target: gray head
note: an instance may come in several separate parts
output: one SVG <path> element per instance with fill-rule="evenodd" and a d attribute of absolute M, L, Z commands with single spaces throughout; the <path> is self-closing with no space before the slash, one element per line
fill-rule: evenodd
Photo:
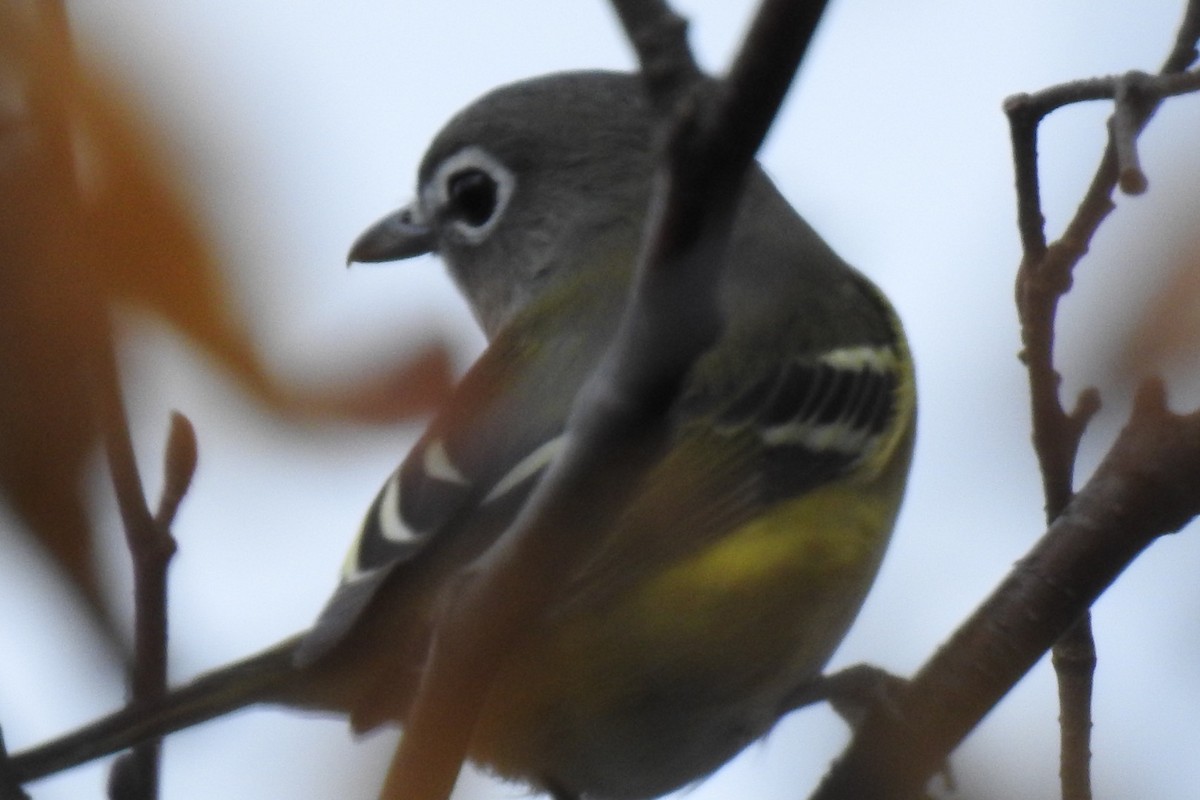
<path fill-rule="evenodd" d="M 417 197 L 411 204 L 378 222 L 358 239 L 348 256 L 350 261 L 369 262 L 399 260 L 431 251 L 440 254 L 489 337 L 557 278 L 589 267 L 588 257 L 635 248 L 648 201 L 653 161 L 653 120 L 636 75 L 602 72 L 574 72 L 531 79 L 494 90 L 453 117 L 433 141 L 423 159 L 418 176 Z"/>

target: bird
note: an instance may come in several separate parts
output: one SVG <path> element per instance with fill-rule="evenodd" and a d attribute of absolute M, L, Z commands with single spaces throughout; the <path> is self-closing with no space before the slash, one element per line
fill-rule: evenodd
<path fill-rule="evenodd" d="M 860 609 L 884 555 L 904 493 L 915 438 L 916 398 L 912 357 L 899 318 L 880 290 L 823 242 L 755 163 L 743 183 L 716 293 L 721 332 L 690 369 L 667 410 L 667 433 L 648 468 L 582 563 L 565 565 L 563 596 L 510 644 L 498 665 L 471 735 L 468 757 L 491 772 L 562 800 L 644 800 L 700 781 L 768 731 L 789 711 L 795 692 L 818 678 Z M 636 73 L 581 71 L 538 76 L 494 89 L 461 110 L 436 135 L 420 163 L 414 200 L 370 227 L 349 250 L 351 262 L 390 262 L 432 253 L 440 258 L 486 336 L 487 345 L 397 469 L 386 478 L 342 567 L 339 584 L 311 629 L 249 658 L 12 759 L 12 772 L 24 781 L 256 702 L 343 713 L 357 732 L 404 721 L 419 685 L 445 589 L 508 528 L 564 446 L 571 406 L 613 339 L 631 290 L 660 156 L 660 122 Z"/>

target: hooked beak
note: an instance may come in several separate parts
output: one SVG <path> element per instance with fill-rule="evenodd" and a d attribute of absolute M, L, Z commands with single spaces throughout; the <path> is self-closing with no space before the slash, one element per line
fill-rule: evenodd
<path fill-rule="evenodd" d="M 378 263 L 405 259 L 432 252 L 436 243 L 432 228 L 420 218 L 415 202 L 379 220 L 359 236 L 352 246 L 347 257 L 347 263 Z"/>

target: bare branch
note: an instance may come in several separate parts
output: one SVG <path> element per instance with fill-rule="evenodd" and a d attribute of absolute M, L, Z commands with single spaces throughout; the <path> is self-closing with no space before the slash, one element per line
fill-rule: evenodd
<path fill-rule="evenodd" d="M 1127 194 L 1143 194 L 1147 187 L 1147 179 L 1141 168 L 1137 145 L 1141 116 L 1144 111 L 1144 85 L 1148 77 L 1141 73 L 1132 72 L 1117 81 L 1114 95 L 1115 107 L 1108 123 L 1111 144 L 1117 160 L 1118 185 Z"/>
<path fill-rule="evenodd" d="M 1072 478 L 1080 437 L 1100 404 L 1096 390 L 1085 391 L 1070 414 L 1062 406 L 1053 354 L 1056 308 L 1100 223 L 1113 208 L 1112 193 L 1120 178 L 1128 191 L 1144 189 L 1135 140 L 1163 98 L 1200 87 L 1196 73 L 1179 73 L 1195 59 L 1195 42 L 1200 33 L 1200 0 L 1193 0 L 1162 76 L 1130 75 L 1075 82 L 1009 98 L 1004 105 L 1010 121 L 1018 201 L 1018 223 L 1023 253 L 1015 293 L 1022 326 L 1022 359 L 1029 371 L 1034 443 L 1041 468 L 1050 529 L 1031 553 L 914 679 L 894 710 L 877 707 L 814 797 L 824 799 L 914 796 L 944 761 L 949 752 L 1058 637 L 1072 632 L 1056 651 L 1064 718 L 1063 749 L 1063 796 L 1078 800 L 1091 796 L 1088 775 L 1091 685 L 1095 656 L 1086 614 L 1091 602 L 1156 535 L 1174 530 L 1200 511 L 1200 501 L 1180 499 L 1179 492 L 1200 476 L 1200 415 L 1177 417 L 1166 411 L 1158 384 L 1145 386 L 1129 423 L 1084 491 L 1073 498 Z M 1116 101 L 1110 141 L 1088 191 L 1062 237 L 1048 246 L 1041 205 L 1037 161 L 1037 129 L 1044 116 L 1069 103 L 1108 98 Z"/>
<path fill-rule="evenodd" d="M 1064 410 L 1059 395 L 1060 378 L 1054 363 L 1055 319 L 1059 300 L 1071 287 L 1073 271 L 1102 221 L 1113 210 L 1112 192 L 1117 185 L 1127 194 L 1141 194 L 1148 186 L 1137 149 L 1137 138 L 1163 98 L 1200 88 L 1200 74 L 1180 72 L 1194 61 L 1196 37 L 1200 35 L 1200 14 L 1192 1 L 1161 75 L 1153 76 L 1134 71 L 1121 76 L 1071 82 L 1030 95 L 1017 95 L 1004 103 L 1010 120 L 1018 201 L 1018 226 L 1024 252 L 1017 279 L 1016 299 L 1022 328 L 1022 357 L 1029 374 L 1034 448 L 1041 468 L 1048 522 L 1053 520 L 1071 499 L 1074 467 L 1080 441 L 1088 422 L 1100 406 L 1098 392 L 1087 390 L 1070 414 Z M 1113 99 L 1115 108 L 1109 122 L 1109 142 L 1088 192 L 1061 239 L 1047 248 L 1038 182 L 1036 139 L 1039 122 L 1054 110 L 1067 104 L 1095 99 Z M 1089 800 L 1091 795 L 1089 778 L 1092 680 L 1096 659 L 1089 615 L 1085 612 L 1054 650 L 1061 708 L 1063 797 L 1067 800 Z"/>
<path fill-rule="evenodd" d="M 130 544 L 135 563 L 136 648 L 132 704 L 145 703 L 166 694 L 167 636 L 167 569 L 177 546 L 169 531 L 179 506 L 191 483 L 197 463 L 198 449 L 193 425 L 182 413 L 173 412 L 164 461 L 164 484 L 153 523 L 155 534 L 150 540 Z M 158 795 L 160 740 L 152 740 L 140 744 L 113 764 L 109 776 L 108 793 L 112 800 L 151 800 Z"/>
<path fill-rule="evenodd" d="M 613 0 L 613 6 L 638 57 L 642 78 L 647 87 L 649 96 L 659 113 L 664 116 L 673 112 L 683 92 L 689 89 L 704 77 L 689 47 L 686 35 L 687 21 L 661 0 Z"/>
<path fill-rule="evenodd" d="M 1011 96 L 1005 101 L 1004 108 L 1009 118 L 1015 170 L 1018 222 L 1025 262 L 1034 263 L 1044 256 L 1046 249 L 1046 238 L 1044 230 L 1044 217 L 1041 206 L 1039 176 L 1037 166 L 1037 136 L 1041 115 L 1033 111 L 1034 101 L 1029 94 Z"/>
<path fill-rule="evenodd" d="M 1018 223 L 1025 261 L 1032 265 L 1043 259 L 1047 247 L 1043 226 L 1037 165 L 1037 131 L 1042 119 L 1057 109 L 1080 102 L 1109 99 L 1117 101 L 1109 149 L 1103 158 L 1092 187 L 1063 238 L 1065 258 L 1057 259 L 1043 271 L 1058 273 L 1052 280 L 1044 276 L 1040 279 L 1054 285 L 1069 287 L 1069 272 L 1086 248 L 1086 243 L 1110 210 L 1112 184 L 1122 174 L 1117 165 L 1122 163 L 1133 168 L 1126 176 L 1133 189 L 1138 189 L 1136 139 L 1161 99 L 1200 90 L 1200 72 L 1166 73 L 1155 76 L 1132 72 L 1122 76 L 1113 76 L 1068 82 L 1033 93 L 1016 94 L 1005 100 L 1004 109 L 1009 119 L 1013 149 L 1018 203 Z M 1117 147 L 1125 152 L 1124 160 L 1113 163 Z"/>
<path fill-rule="evenodd" d="M 1058 680 L 1060 716 L 1060 781 L 1062 789 L 1062 800 L 1087 800 L 1092 797 L 1090 776 L 1093 678 L 1097 660 L 1089 612 L 1085 613 L 1070 630 L 1056 642 L 1053 648 L 1052 661 Z"/>
<path fill-rule="evenodd" d="M 1200 482 L 1200 412 L 1178 417 L 1166 409 L 1161 384 L 1150 382 L 1140 390 L 1131 418 L 1094 476 L 1053 523 L 1036 546 L 913 679 L 908 692 L 901 693 L 889 710 L 886 703 L 873 709 L 849 747 L 813 797 L 817 800 L 876 800 L 914 797 L 947 755 L 1003 695 L 1077 619 L 1134 558 L 1159 535 L 1175 531 L 1200 512 L 1200 496 L 1194 490 Z"/>
<path fill-rule="evenodd" d="M 147 506 L 125 415 L 115 364 L 109 363 L 100 379 L 107 460 L 134 567 L 135 617 L 135 636 L 134 659 L 131 669 L 131 698 L 134 702 L 165 692 L 165 645 L 166 637 L 165 578 L 166 564 L 174 550 L 174 542 L 158 528 Z M 158 742 L 149 742 L 137 747 L 132 756 L 137 765 L 116 766 L 110 777 L 110 787 L 123 787 L 120 794 L 110 794 L 115 798 L 134 800 L 157 797 Z M 137 772 L 137 781 L 126 777 L 132 772 Z"/>
<path fill-rule="evenodd" d="M 166 453 L 165 482 L 157 516 L 152 516 L 146 502 L 128 427 L 115 363 L 111 361 L 101 367 L 99 378 L 103 426 L 106 436 L 106 453 L 134 567 L 135 618 L 135 651 L 131 674 L 131 704 L 146 703 L 166 694 L 167 668 L 167 569 L 177 547 L 168 529 L 191 480 L 196 464 L 196 441 L 191 424 L 180 414 L 173 415 Z M 152 800 L 158 795 L 159 740 L 145 741 L 113 765 L 109 780 L 109 795 L 115 800 Z"/>
<path fill-rule="evenodd" d="M 1184 17 L 1177 32 L 1175 42 L 1171 52 L 1165 60 L 1160 72 L 1164 74 L 1179 73 L 1189 68 L 1197 59 L 1197 42 L 1200 38 L 1200 0 L 1189 0 Z"/>
<path fill-rule="evenodd" d="M 637 479 L 654 460 L 666 428 L 665 413 L 691 363 L 720 331 L 714 289 L 744 174 L 775 113 L 815 25 L 787 32 L 768 30 L 771 21 L 796 21 L 800 4 L 766 0 L 729 78 L 713 95 L 693 93 L 695 73 L 674 44 L 663 73 L 675 76 L 679 86 L 663 86 L 649 42 L 659 42 L 658 29 L 629 31 L 642 60 L 652 63 L 648 86 L 657 96 L 683 99 L 667 118 L 672 130 L 630 306 L 606 358 L 578 399 L 568 424 L 568 446 L 543 479 L 513 525 L 461 581 L 441 616 L 406 730 L 382 794 L 420 800 L 443 800 L 453 787 L 480 704 L 507 644 L 554 603 L 570 564 L 586 559 L 590 544 L 601 539 L 588 532 L 604 529 Z M 679 25 L 661 16 L 663 7 L 653 2 L 655 13 L 634 16 L 632 3 L 616 4 L 624 23 L 643 21 L 675 32 Z M 753 98 L 745 96 L 743 80 L 758 79 Z M 768 78 L 762 70 L 788 72 Z M 777 48 L 769 52 L 749 52 L 760 47 Z"/>
<path fill-rule="evenodd" d="M 295 673 L 294 666 L 295 653 L 305 634 L 300 633 L 250 657 L 199 676 L 162 697 L 143 702 L 136 702 L 52 740 L 12 755 L 7 766 L 19 782 L 27 783 L 128 748 L 134 743 L 148 741 L 235 711 L 261 699 Z"/>

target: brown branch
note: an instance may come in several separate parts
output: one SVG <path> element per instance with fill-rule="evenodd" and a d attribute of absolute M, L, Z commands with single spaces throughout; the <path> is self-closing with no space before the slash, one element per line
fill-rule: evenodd
<path fill-rule="evenodd" d="M 1182 72 L 1194 64 L 1198 56 L 1197 51 L 1197 43 L 1200 39 L 1200 0 L 1189 0 L 1184 17 L 1177 32 L 1175 42 L 1171 52 L 1168 56 L 1160 70 L 1162 74 L 1169 74 Z"/>
<path fill-rule="evenodd" d="M 704 77 L 689 47 L 686 34 L 688 22 L 662 0 L 613 0 L 613 6 L 639 61 L 641 75 L 649 96 L 657 111 L 664 117 L 673 113 L 682 95 Z"/>
<path fill-rule="evenodd" d="M 1022 357 L 1029 374 L 1034 448 L 1041 468 L 1047 518 L 1051 522 L 1071 500 L 1074 467 L 1080 440 L 1087 424 L 1100 405 L 1094 389 L 1083 393 L 1072 413 L 1065 412 L 1059 397 L 1060 378 L 1053 360 L 1055 318 L 1059 301 L 1071 286 L 1073 271 L 1102 221 L 1113 209 L 1112 193 L 1118 185 L 1127 194 L 1142 194 L 1149 185 L 1140 163 L 1136 139 L 1163 98 L 1200 88 L 1200 74 L 1180 72 L 1194 61 L 1196 37 L 1200 34 L 1200 3 L 1191 2 L 1161 75 L 1153 76 L 1135 71 L 1119 76 L 1072 82 L 1005 101 L 1012 135 L 1018 199 L 1018 226 L 1024 252 L 1017 279 L 1017 304 L 1022 327 Z M 1070 103 L 1112 98 L 1115 107 L 1109 121 L 1109 142 L 1088 192 L 1060 241 L 1046 246 L 1036 159 L 1037 127 L 1047 114 Z M 1091 702 L 1096 655 L 1089 614 L 1085 611 L 1054 648 L 1053 664 L 1059 681 L 1061 744 L 1061 777 L 1064 800 L 1090 799 L 1090 760 Z"/>
<path fill-rule="evenodd" d="M 136 703 L 160 696 L 166 692 L 166 569 L 175 549 L 175 543 L 165 529 L 159 527 L 147 504 L 130 434 L 115 360 L 110 358 L 98 368 L 98 387 L 106 456 L 134 570 L 135 618 L 134 658 L 131 667 L 131 702 Z M 114 800 L 151 800 L 157 796 L 159 741 L 150 741 L 136 746 L 129 758 L 118 761 L 110 774 L 109 791 Z"/>
<path fill-rule="evenodd" d="M 1116 82 L 1114 96 L 1114 110 L 1108 121 L 1109 135 L 1117 162 L 1118 185 L 1126 194 L 1140 194 L 1145 192 L 1148 183 L 1140 163 L 1137 140 L 1146 100 L 1146 87 L 1149 77 L 1143 73 L 1131 72 Z"/>
<path fill-rule="evenodd" d="M 1034 446 L 1041 466 L 1047 521 L 1055 519 L 1073 495 L 1072 479 L 1079 442 L 1089 419 L 1099 408 L 1099 395 L 1092 389 L 1081 395 L 1074 411 L 1068 414 L 1061 405 L 1058 391 L 1060 379 L 1053 362 L 1054 320 L 1059 299 L 1070 287 L 1072 260 L 1080 257 L 1062 242 L 1046 248 L 1036 160 L 1036 135 L 1039 122 L 1049 106 L 1044 104 L 1037 113 L 1029 111 L 1037 102 L 1029 95 L 1006 102 L 1011 125 L 1018 200 L 1018 224 L 1024 252 L 1017 283 L 1017 303 L 1022 322 L 1023 358 L 1029 374 Z M 1084 800 L 1090 795 L 1089 780 L 1092 675 L 1096 658 L 1087 610 L 1071 628 L 1061 646 L 1056 647 L 1054 661 L 1059 679 L 1062 739 L 1062 779 L 1065 799 Z M 1082 96 L 1078 82 L 1067 95 Z"/>
<path fill-rule="evenodd" d="M 579 396 L 568 424 L 570 444 L 542 481 L 516 521 L 447 598 L 400 747 L 387 779 L 382 796 L 440 800 L 449 794 L 463 759 L 479 707 L 505 649 L 556 600 L 570 565 L 587 559 L 590 544 L 602 538 L 588 534 L 605 529 L 640 475 L 652 463 L 666 429 L 665 413 L 690 365 L 720 330 L 713 290 L 744 176 L 805 50 L 814 25 L 795 27 L 799 4 L 767 0 L 727 81 L 711 94 L 696 94 L 695 66 L 675 35 L 659 36 L 659 30 L 679 31 L 679 25 L 661 14 L 634 15 L 630 2 L 616 3 L 623 22 L 663 26 L 628 31 L 643 63 L 651 68 L 647 86 L 661 108 L 661 97 L 684 99 L 666 119 L 672 131 L 647 231 L 649 245 L 644 249 L 628 311 L 605 360 Z M 750 96 L 741 89 L 750 78 L 760 81 Z M 664 84 L 661 75 L 673 75 L 680 85 Z M 667 49 L 662 54 L 649 45 L 661 41 Z M 808 12 L 819 14 L 820 3 Z"/>
<path fill-rule="evenodd" d="M 136 637 L 131 703 L 136 704 L 150 701 L 166 693 L 167 639 L 167 569 L 177 547 L 169 531 L 179 506 L 190 485 L 195 472 L 198 448 L 193 426 L 184 415 L 176 411 L 172 416 L 164 460 L 164 484 L 153 522 L 154 535 L 136 542 L 130 536 L 129 545 L 134 559 L 135 621 Z M 160 740 L 155 739 L 141 744 L 114 762 L 109 775 L 108 794 L 114 800 L 150 800 L 157 796 Z"/>
<path fill-rule="evenodd" d="M 1097 659 L 1089 612 L 1085 612 L 1055 644 L 1052 650 L 1052 665 L 1057 676 L 1060 714 L 1060 781 L 1062 800 L 1087 800 L 1092 797 L 1090 768 L 1091 760 L 1092 700 Z"/>
<path fill-rule="evenodd" d="M 1163 99 L 1200 90 L 1200 71 L 1184 72 L 1165 72 L 1155 75 L 1134 71 L 1126 74 L 1068 82 L 1033 93 L 1016 94 L 1005 100 L 1004 109 L 1009 118 L 1017 176 L 1018 216 L 1025 258 L 1041 258 L 1045 245 L 1037 178 L 1036 130 L 1043 119 L 1055 110 L 1077 103 L 1098 100 L 1116 100 L 1109 150 L 1128 150 L 1124 163 L 1136 163 L 1136 138 Z M 1089 191 L 1064 239 L 1073 243 L 1087 241 L 1111 208 L 1100 201 L 1100 197 L 1110 196 L 1120 172 L 1114 152 L 1106 152 L 1096 176 L 1101 180 Z"/>
<path fill-rule="evenodd" d="M 817 800 L 894 800 L 916 796 L 952 750 L 978 722 L 1142 550 L 1158 536 L 1178 530 L 1200 511 L 1200 412 L 1178 417 L 1166 409 L 1161 385 L 1151 381 L 1140 390 L 1131 418 L 1094 476 L 1061 513 L 1035 547 L 912 680 L 909 691 L 873 709 L 849 747 L 813 797 Z"/>
<path fill-rule="evenodd" d="M 1072 479 L 1080 437 L 1100 403 L 1094 389 L 1083 393 L 1069 414 L 1059 400 L 1060 378 L 1053 361 L 1054 325 L 1058 302 L 1071 286 L 1073 271 L 1101 222 L 1113 208 L 1112 194 L 1121 178 L 1129 189 L 1144 188 L 1135 141 L 1163 98 L 1200 88 L 1197 74 L 1130 75 L 1081 81 L 1007 99 L 1017 187 L 1018 223 L 1023 253 L 1015 291 L 1022 324 L 1022 359 L 1029 370 L 1034 444 L 1042 471 L 1049 531 L 995 592 L 923 668 L 897 703 L 876 707 L 814 797 L 867 799 L 913 797 L 973 726 L 1055 641 L 1063 718 L 1063 791 L 1072 800 L 1091 797 L 1088 777 L 1091 687 L 1095 658 L 1087 612 L 1092 601 L 1154 537 L 1176 529 L 1200 511 L 1194 488 L 1200 475 L 1200 414 L 1179 418 L 1166 411 L 1158 384 L 1144 386 L 1131 419 L 1093 478 L 1078 496 L 1073 496 Z M 1037 161 L 1037 129 L 1044 116 L 1068 103 L 1107 98 L 1117 101 L 1108 145 L 1089 189 L 1062 237 L 1048 246 L 1041 205 Z M 1163 73 L 1179 73 L 1195 60 L 1195 42 L 1200 33 L 1200 0 L 1192 1 Z"/>

